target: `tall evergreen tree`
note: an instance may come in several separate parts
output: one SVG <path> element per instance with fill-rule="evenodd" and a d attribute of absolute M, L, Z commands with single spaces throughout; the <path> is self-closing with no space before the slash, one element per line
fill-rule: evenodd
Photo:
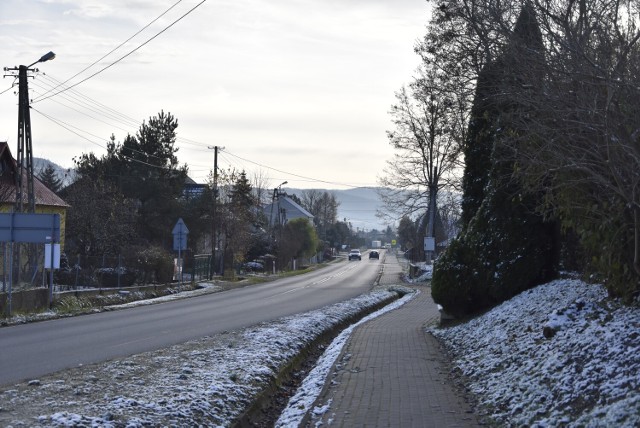
<path fill-rule="evenodd" d="M 57 172 L 51 163 L 47 163 L 47 166 L 40 171 L 37 176 L 40 181 L 50 190 L 55 193 L 57 193 L 61 189 L 62 185 L 62 180 L 58 176 Z"/>
<path fill-rule="evenodd" d="M 521 291 L 549 278 L 554 272 L 554 228 L 535 213 L 537 195 L 527 192 L 514 176 L 516 146 L 511 141 L 521 134 L 514 117 L 534 117 L 517 95 L 519 91 L 539 90 L 542 78 L 529 70 L 540 70 L 540 62 L 543 57 L 541 37 L 532 7 L 527 3 L 523 8 L 514 29 L 513 35 L 503 55 L 485 69 L 490 71 L 481 82 L 484 86 L 476 92 L 486 97 L 476 102 L 474 106 L 490 106 L 482 113 L 480 122 L 472 122 L 471 127 L 481 123 L 474 142 L 478 146 L 475 151 L 469 151 L 482 159 L 482 163 L 477 163 L 478 159 L 471 157 L 467 160 L 472 166 L 466 171 L 465 190 L 474 194 L 465 193 L 464 217 L 467 223 L 462 233 L 436 264 L 432 286 L 433 299 L 452 312 L 462 314 L 481 309 L 502 301 Z"/>
<path fill-rule="evenodd" d="M 227 178 L 230 184 L 229 192 L 225 192 L 225 197 L 219 211 L 220 216 L 220 226 L 222 234 L 222 246 L 224 261 L 224 276 L 233 276 L 235 264 L 243 261 L 252 243 L 252 239 L 257 220 L 255 206 L 255 200 L 252 187 L 244 171 L 238 174 L 232 171 Z"/>
<path fill-rule="evenodd" d="M 141 125 L 136 136 L 128 135 L 122 143 L 117 143 L 113 135 L 107 146 L 107 154 L 99 158 L 92 153 L 84 154 L 75 160 L 78 172 L 81 176 L 99 178 L 114 184 L 125 197 L 136 201 L 139 206 L 139 222 L 138 227 L 141 236 L 146 242 L 166 247 L 170 245 L 172 226 L 179 216 L 181 208 L 179 200 L 183 192 L 187 171 L 186 165 L 180 168 L 176 154 L 178 150 L 175 146 L 178 121 L 172 114 L 162 111 Z"/>
<path fill-rule="evenodd" d="M 478 77 L 476 91 L 469 122 L 469 128 L 466 141 L 463 149 L 465 164 L 462 182 L 462 205 L 461 223 L 465 228 L 476 213 L 484 199 L 486 186 L 488 181 L 491 162 L 491 156 L 495 135 L 495 121 L 498 115 L 497 107 L 494 100 L 495 87 L 501 76 L 495 63 L 490 63 L 483 68 Z"/>

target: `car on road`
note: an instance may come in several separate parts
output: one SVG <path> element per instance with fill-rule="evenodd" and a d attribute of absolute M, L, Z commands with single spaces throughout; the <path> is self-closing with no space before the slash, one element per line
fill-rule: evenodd
<path fill-rule="evenodd" d="M 349 252 L 348 259 L 349 261 L 354 260 L 361 260 L 362 255 L 359 249 L 353 249 Z"/>
<path fill-rule="evenodd" d="M 369 253 L 369 259 L 379 259 L 379 252 L 375 250 L 371 250 Z"/>
<path fill-rule="evenodd" d="M 252 262 L 247 262 L 242 265 L 242 266 L 246 271 L 255 272 L 260 272 L 264 271 L 264 265 L 261 263 L 254 261 L 250 261 Z"/>

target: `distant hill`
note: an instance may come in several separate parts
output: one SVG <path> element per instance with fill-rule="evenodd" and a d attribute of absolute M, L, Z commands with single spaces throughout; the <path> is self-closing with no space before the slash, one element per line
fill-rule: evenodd
<path fill-rule="evenodd" d="M 316 189 L 320 191 L 327 191 L 334 194 L 339 203 L 338 210 L 338 220 L 350 222 L 354 229 L 364 229 L 368 231 L 375 229 L 382 231 L 386 230 L 387 224 L 380 219 L 376 217 L 376 212 L 382 208 L 382 203 L 376 189 L 374 188 L 355 188 L 346 190 Z M 303 189 L 285 188 L 284 190 L 290 194 L 294 194 L 300 197 L 302 193 Z M 395 227 L 392 223 L 391 227 Z"/>
<path fill-rule="evenodd" d="M 74 181 L 76 174 L 74 169 L 70 168 L 64 168 L 53 162 L 47 159 L 33 157 L 33 167 L 34 175 L 38 176 L 42 170 L 46 169 L 50 163 L 56 171 L 58 177 L 62 182 L 64 187 L 66 186 Z"/>
<path fill-rule="evenodd" d="M 368 231 L 375 229 L 382 231 L 386 230 L 387 224 L 380 219 L 376 217 L 376 212 L 382 208 L 382 203 L 376 189 L 363 187 L 345 190 L 323 189 L 316 189 L 323 192 L 327 191 L 335 195 L 339 203 L 338 212 L 338 219 L 341 221 L 346 221 L 350 223 L 354 229 L 364 229 Z M 50 164 L 53 166 L 65 186 L 73 182 L 76 176 L 75 170 L 71 168 L 64 168 L 47 159 L 39 158 L 33 158 L 34 174 L 37 175 Z M 300 197 L 302 193 L 303 189 L 288 188 L 283 189 L 290 194 L 294 194 Z"/>

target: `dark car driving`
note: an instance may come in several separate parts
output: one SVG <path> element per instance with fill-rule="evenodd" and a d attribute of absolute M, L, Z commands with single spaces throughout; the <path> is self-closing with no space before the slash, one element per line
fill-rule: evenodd
<path fill-rule="evenodd" d="M 371 250 L 369 253 L 369 259 L 379 259 L 379 252 L 375 250 Z"/>

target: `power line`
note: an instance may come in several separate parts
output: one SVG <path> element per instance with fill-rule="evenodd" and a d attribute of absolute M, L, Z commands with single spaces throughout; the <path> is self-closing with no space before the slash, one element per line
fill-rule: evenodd
<path fill-rule="evenodd" d="M 68 94 L 63 94 L 62 97 L 71 104 L 106 117 L 104 119 L 91 114 L 87 113 L 55 99 L 53 101 L 67 108 L 94 120 L 101 123 L 112 126 L 120 130 L 135 135 L 135 131 L 130 128 L 134 126 L 139 129 L 141 122 L 92 98 L 85 95 L 73 88 Z M 206 152 L 206 144 L 182 137 L 177 134 L 176 139 L 179 143 L 201 147 Z M 33 86 L 36 88 L 47 89 L 34 80 Z M 45 80 L 58 81 L 54 78 L 43 74 Z M 48 84 L 49 88 L 53 85 Z M 107 121 L 108 118 L 111 122 Z"/>
<path fill-rule="evenodd" d="M 356 188 L 371 187 L 375 186 L 359 186 L 348 184 L 317 179 L 296 174 L 288 172 L 249 160 L 250 159 L 243 158 L 228 151 L 225 151 L 225 153 L 234 157 L 258 166 L 292 176 L 300 178 L 305 180 L 327 184 L 337 185 L 347 187 Z"/>
<path fill-rule="evenodd" d="M 51 116 L 44 113 L 35 108 L 36 107 L 30 106 L 31 109 L 55 124 L 83 139 L 106 150 L 107 148 L 101 144 L 91 140 L 85 136 L 76 131 L 76 130 L 84 132 L 96 138 L 101 138 L 97 136 L 85 131 L 81 130 L 74 126 L 64 122 L 56 119 Z"/>
<path fill-rule="evenodd" d="M 57 99 L 53 99 L 52 101 L 62 106 L 78 113 L 84 116 L 107 125 L 112 126 L 120 130 L 125 132 L 129 132 L 129 129 L 127 129 L 106 121 L 106 120 L 81 110 L 70 105 L 66 104 L 61 101 Z M 83 105 L 63 95 L 64 99 L 80 107 L 84 107 Z M 99 114 L 104 114 L 103 112 L 97 111 L 91 107 L 85 107 L 90 111 L 95 112 Z M 122 120 L 118 122 L 123 123 Z"/>
<path fill-rule="evenodd" d="M 86 99 L 79 102 L 70 97 L 65 97 L 66 100 L 83 108 L 86 108 L 99 114 L 103 114 L 109 117 L 116 122 L 129 126 L 133 123 L 139 126 L 139 122 L 134 119 L 123 114 L 78 92 L 76 89 L 70 92 L 77 95 L 81 98 Z M 356 185 L 318 179 L 289 172 L 253 161 L 226 151 L 220 154 L 231 165 L 238 164 L 225 156 L 227 154 L 238 160 L 245 162 L 270 170 L 283 174 L 290 179 L 290 177 L 296 177 L 304 181 L 321 183 L 353 188 L 370 188 L 376 186 L 370 185 Z M 33 109 L 57 125 L 106 150 L 105 146 L 90 140 L 86 137 L 71 129 L 72 128 L 89 135 L 102 140 L 102 138 L 94 135 L 86 131 L 45 114 L 34 108 Z M 127 129 L 125 129 L 109 123 L 104 120 L 89 114 L 82 112 L 59 101 L 53 100 L 57 103 L 95 120 L 113 126 L 128 133 Z M 208 151 L 207 144 L 177 136 L 176 141 L 182 144 L 187 144 L 202 148 L 202 151 Z M 192 171 L 208 171 L 211 169 L 207 165 L 192 165 L 204 169 L 192 169 Z M 121 119 L 115 117 L 109 112 L 116 112 Z M 155 157 L 155 156 L 131 149 L 141 154 Z M 241 169 L 247 169 L 243 165 L 239 165 Z M 93 108 L 91 104 L 98 106 Z M 137 160 L 130 158 L 133 162 Z M 55 81 L 56 79 L 50 78 Z"/>
<path fill-rule="evenodd" d="M 97 143 L 82 135 L 70 128 L 80 129 L 73 126 L 62 121 L 57 120 L 50 116 L 38 110 L 33 107 L 30 108 L 49 120 L 61 127 L 74 134 L 88 141 L 93 144 L 98 146 L 106 150 L 107 149 L 104 145 Z M 174 169 L 168 167 L 151 164 L 134 158 L 123 154 L 120 154 L 122 158 L 124 158 L 132 162 L 134 162 L 155 168 L 170 171 Z M 159 157 L 132 149 L 127 147 L 128 150 L 151 157 L 155 158 L 160 159 Z M 100 139 L 100 137 L 96 136 L 92 134 L 88 133 L 88 134 Z"/>
<path fill-rule="evenodd" d="M 116 64 L 129 56 L 149 43 L 162 34 L 195 10 L 196 9 L 203 4 L 207 0 L 203 0 L 184 14 L 160 31 L 137 47 L 132 50 L 112 63 L 103 68 L 89 76 L 76 83 L 50 95 L 41 98 L 33 102 L 39 102 L 47 99 L 57 95 L 81 84 L 110 68 Z"/>
<path fill-rule="evenodd" d="M 76 102 L 80 105 L 92 105 L 95 107 L 89 107 L 92 109 L 105 110 L 107 115 L 114 118 L 114 119 L 132 126 L 133 125 L 139 126 L 139 121 L 131 117 L 126 115 L 120 111 L 107 106 L 100 102 L 89 97 L 74 89 L 69 92 L 80 100 Z M 59 82 L 59 80 L 47 74 L 43 74 L 45 80 L 50 80 L 54 83 L 48 85 L 52 86 Z"/>
<path fill-rule="evenodd" d="M 243 165 L 239 164 L 235 161 L 228 159 L 227 154 L 235 159 L 283 174 L 290 179 L 290 177 L 295 177 L 303 181 L 321 183 L 335 185 L 352 188 L 372 188 L 376 185 L 357 185 L 319 179 L 301 175 L 286 171 L 256 162 L 246 158 L 236 155 L 226 150 L 219 154 L 231 165 L 240 165 L 238 169 L 246 169 Z M 97 136 L 65 122 L 44 113 L 36 109 L 32 105 L 32 109 L 59 126 L 99 147 L 106 150 L 105 146 L 89 139 L 80 133 L 81 132 L 102 140 L 102 137 Z M 195 146 L 206 148 L 206 144 L 193 140 L 177 138 L 175 139 L 181 143 L 183 139 L 188 144 L 197 145 Z M 192 171 L 210 171 L 209 167 L 205 165 L 200 165 L 194 164 L 190 165 L 204 169 L 192 169 Z M 126 148 L 132 151 L 147 156 L 159 158 L 155 156 L 129 148 Z M 156 167 L 156 165 L 148 164 L 144 162 L 125 156 L 127 159 Z M 100 119 L 84 114 L 93 119 L 108 124 Z"/>
<path fill-rule="evenodd" d="M 262 164 L 242 157 L 226 151 L 220 153 L 222 157 L 227 158 L 223 155 L 228 155 L 240 160 L 266 169 L 275 171 L 285 175 L 287 177 L 293 176 L 308 182 L 313 182 L 336 185 L 353 188 L 373 188 L 377 186 L 369 185 L 357 185 L 328 181 L 300 175 Z M 107 149 L 104 145 L 93 141 L 75 130 L 83 132 L 96 138 L 101 139 L 100 137 L 57 119 L 38 110 L 32 106 L 32 109 L 55 124 L 103 149 Z M 131 161 L 143 164 L 149 166 L 166 170 L 170 170 L 171 168 L 164 167 L 147 163 L 123 154 L 123 157 Z M 153 155 L 133 149 L 127 147 L 127 149 L 137 153 L 152 157 L 159 158 Z M 191 165 L 204 168 L 203 171 L 209 171 L 211 169 L 204 165 Z M 232 166 L 234 162 L 228 161 Z M 202 171 L 194 169 L 191 171 Z M 200 145 L 201 143 L 193 142 Z M 191 166 L 186 164 L 187 167 Z"/>
<path fill-rule="evenodd" d="M 14 88 L 15 84 L 11 84 L 13 85 L 1 92 L 0 93 L 1 96 L 3 94 Z"/>
<path fill-rule="evenodd" d="M 63 82 L 54 87 L 41 96 L 42 97 L 46 96 L 50 92 L 55 91 L 59 87 L 64 85 L 68 82 L 92 67 L 113 53 L 146 29 L 161 18 L 179 4 L 183 0 L 179 0 L 171 6 L 160 15 L 154 19 L 130 37 L 121 43 L 106 54 Z M 37 102 L 39 98 L 37 98 L 32 102 Z"/>

